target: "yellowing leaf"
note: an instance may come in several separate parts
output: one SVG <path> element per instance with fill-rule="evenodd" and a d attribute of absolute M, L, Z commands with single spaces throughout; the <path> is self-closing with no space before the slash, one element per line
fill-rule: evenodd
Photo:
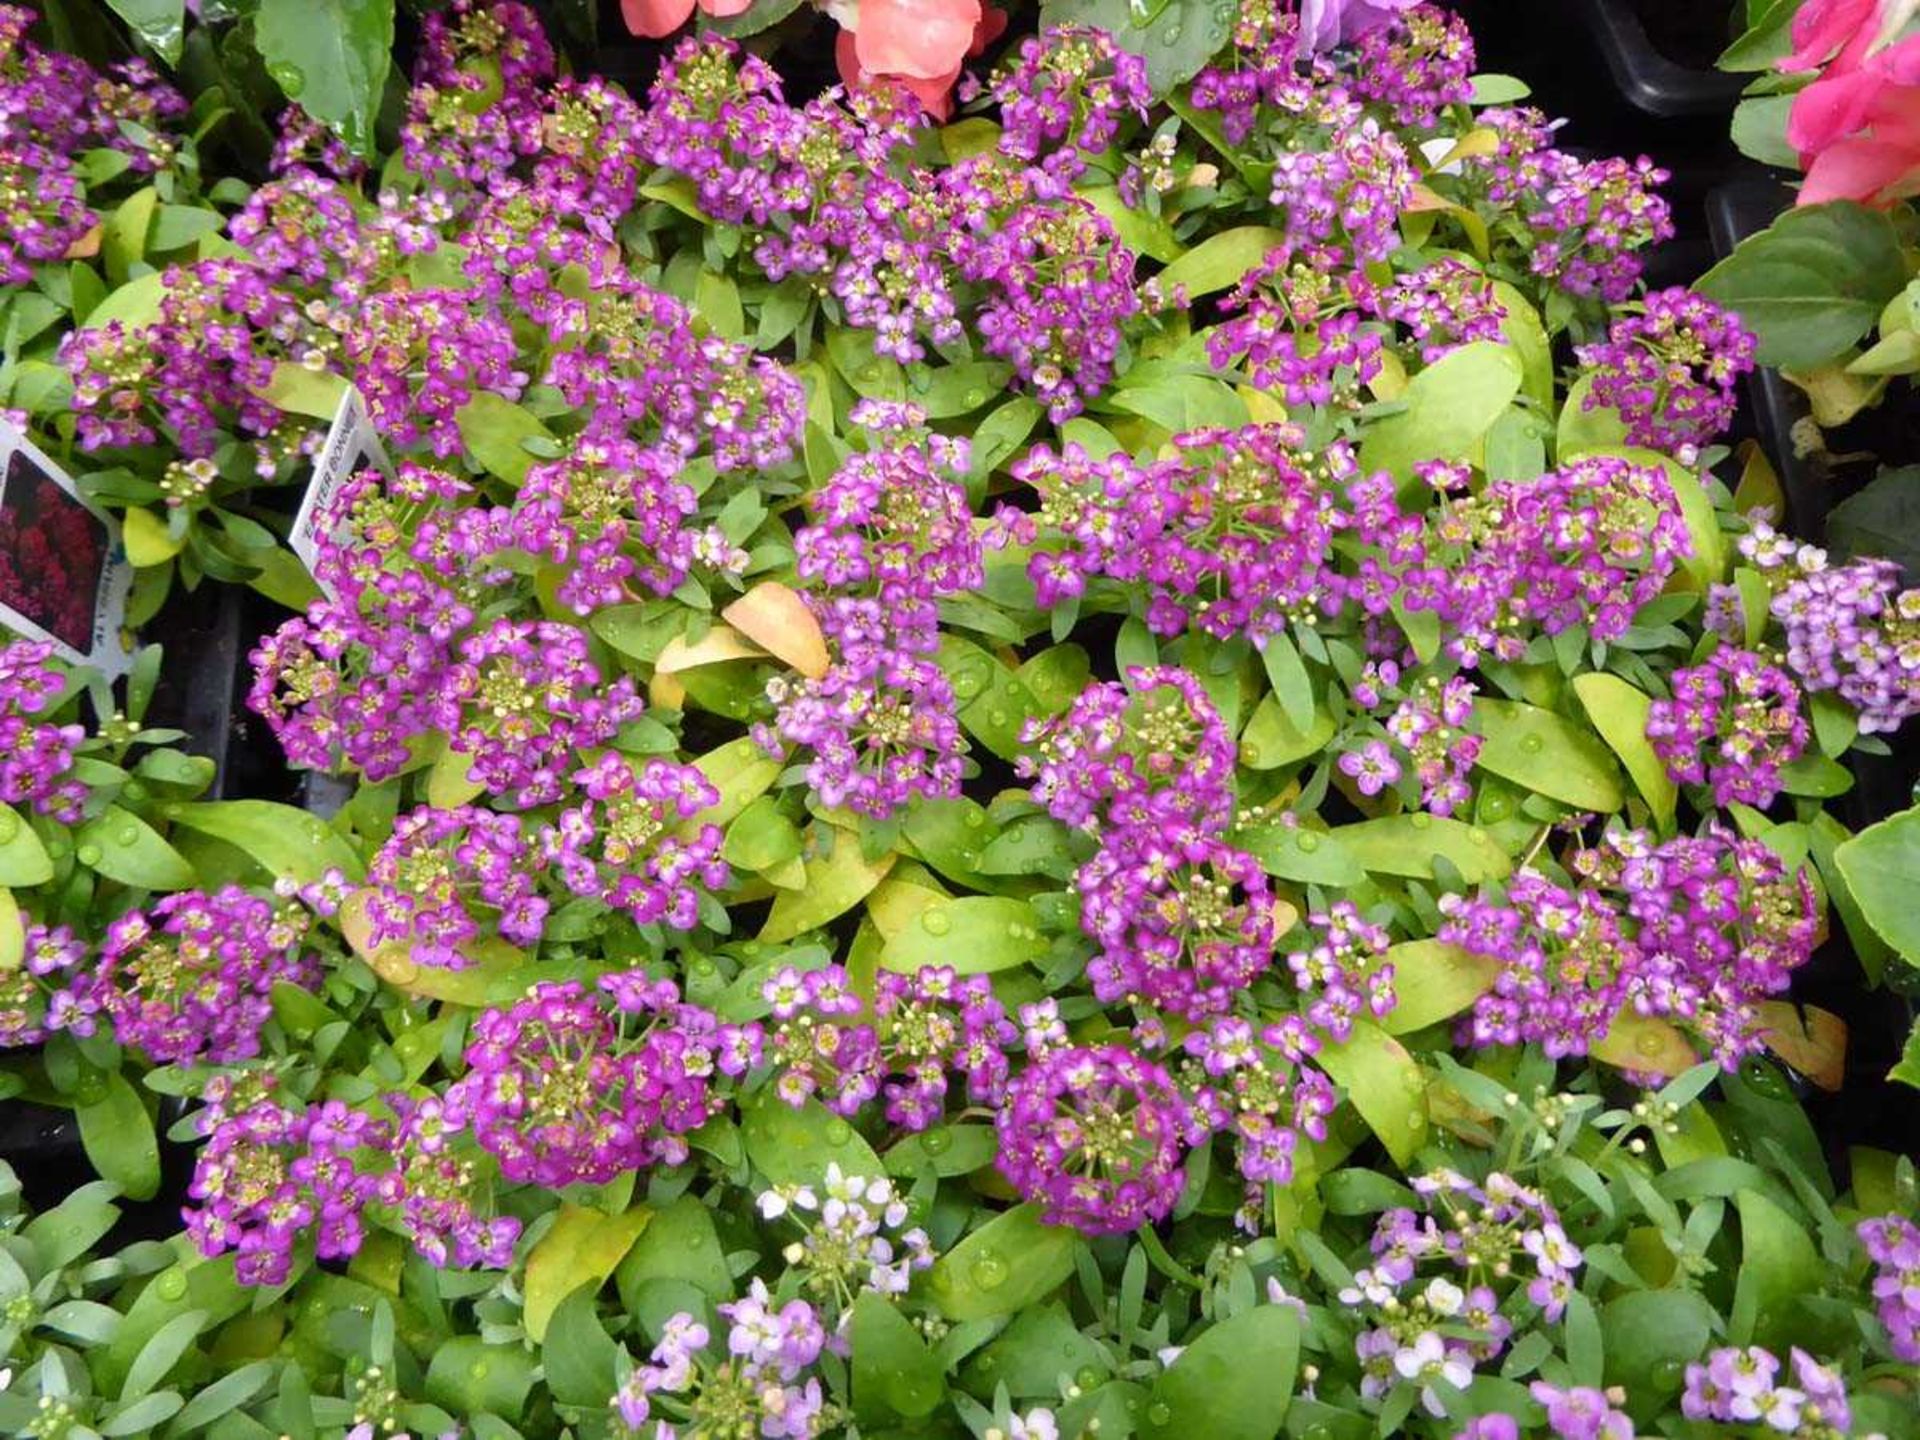
<path fill-rule="evenodd" d="M 566 1296 L 587 1283 L 597 1287 L 609 1277 L 652 1219 L 652 1211 L 639 1206 L 614 1216 L 564 1203 L 558 1218 L 528 1256 L 524 1286 L 524 1321 L 527 1334 L 536 1342 L 543 1340 L 553 1312 Z"/>
<path fill-rule="evenodd" d="M 789 940 L 803 932 L 825 924 L 856 906 L 880 884 L 899 856 L 890 852 L 874 864 L 865 859 L 857 835 L 828 825 L 815 826 L 816 841 L 825 839 L 831 848 L 819 843 L 814 856 L 806 860 L 807 883 L 803 889 L 782 893 L 775 898 L 759 939 L 767 944 Z"/>
<path fill-rule="evenodd" d="M 1766 1001 L 1758 1007 L 1761 1037 L 1769 1050 L 1821 1088 L 1836 1093 L 1844 1082 L 1848 1032 L 1845 1022 L 1837 1016 L 1813 1006 L 1799 1007 L 1787 1001 Z"/>
<path fill-rule="evenodd" d="M 1664 831 L 1672 825 L 1677 801 L 1677 788 L 1645 734 L 1652 703 L 1649 697 L 1616 675 L 1595 672 L 1580 675 L 1571 682 L 1596 729 L 1625 766 Z"/>
<path fill-rule="evenodd" d="M 721 611 L 722 618 L 742 636 L 811 679 L 825 675 L 829 662 L 825 639 L 818 622 L 796 591 L 776 581 L 761 582 Z"/>
<path fill-rule="evenodd" d="M 122 533 L 129 562 L 138 569 L 164 564 L 180 551 L 185 542 L 184 534 L 177 538 L 170 534 L 167 523 L 151 511 L 135 505 L 127 509 L 122 516 Z"/>
<path fill-rule="evenodd" d="M 737 660 L 762 658 L 763 652 L 728 625 L 714 625 L 698 642 L 688 645 L 682 637 L 676 637 L 663 648 L 656 662 L 656 674 L 674 674 L 703 666 Z"/>
<path fill-rule="evenodd" d="M 1339 1084 L 1398 1165 L 1407 1165 L 1428 1133 L 1428 1119 L 1424 1103 L 1426 1075 L 1401 1043 L 1368 1021 L 1355 1020 L 1350 1038 L 1340 1045 L 1324 1047 L 1317 1058 L 1323 1069 Z"/>
<path fill-rule="evenodd" d="M 1590 1048 L 1592 1057 L 1625 1070 L 1655 1074 L 1668 1078 L 1681 1074 L 1697 1063 L 1699 1058 L 1683 1033 L 1666 1021 L 1622 1011 L 1616 1018 L 1605 1036 Z"/>
<path fill-rule="evenodd" d="M 1422 940 L 1393 945 L 1379 962 L 1393 967 L 1397 1005 L 1380 1023 L 1389 1035 L 1406 1035 L 1461 1013 L 1492 988 L 1500 968 L 1497 960 L 1436 940 Z"/>

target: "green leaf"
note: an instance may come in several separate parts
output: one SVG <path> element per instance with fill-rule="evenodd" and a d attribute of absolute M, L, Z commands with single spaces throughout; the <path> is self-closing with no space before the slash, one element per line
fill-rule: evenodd
<path fill-rule="evenodd" d="M 482 391 L 458 410 L 455 419 L 463 442 L 485 471 L 517 487 L 537 459 L 525 446 L 527 440 L 555 440 L 546 426 L 528 410 L 492 392 Z"/>
<path fill-rule="evenodd" d="M 1139 1434 L 1146 1440 L 1271 1440 L 1280 1433 L 1292 1396 L 1299 1354 L 1299 1320 L 1291 1309 L 1278 1305 L 1259 1305 L 1212 1326 L 1185 1349 L 1155 1383 Z"/>
<path fill-rule="evenodd" d="M 1176 261 L 1184 249 L 1165 219 L 1123 199 L 1114 185 L 1095 185 L 1077 190 L 1078 196 L 1102 215 L 1113 227 L 1121 243 L 1136 254 L 1146 256 L 1164 264 Z"/>
<path fill-rule="evenodd" d="M 522 1416 L 536 1377 L 534 1357 L 519 1348 L 499 1344 L 475 1335 L 458 1335 L 439 1344 L 432 1356 L 425 1384 L 427 1399 L 459 1415 L 470 1417 L 480 1411 L 504 1418 Z"/>
<path fill-rule="evenodd" d="M 869 1291 L 858 1298 L 853 1306 L 850 1343 L 854 1411 L 863 1424 L 872 1424 L 895 1416 L 911 1420 L 927 1417 L 947 1398 L 942 1367 L 915 1327 L 888 1298 Z"/>
<path fill-rule="evenodd" d="M 1719 69 L 1737 72 L 1763 72 L 1775 69 L 1778 63 L 1792 52 L 1791 23 L 1805 0 L 1763 0 L 1762 7 L 1746 31 L 1723 52 L 1715 63 Z M 1794 152 L 1786 163 L 1787 168 L 1798 168 L 1798 155 Z"/>
<path fill-rule="evenodd" d="M 968 1361 L 965 1376 L 967 1387 L 990 1394 L 995 1386 L 1004 1384 L 1014 1399 L 1052 1399 L 1058 1395 L 1060 1376 L 1078 1376 L 1087 1368 L 1104 1375 L 1112 1364 L 1100 1344 L 1080 1331 L 1063 1305 L 1056 1303 L 1020 1312 L 1001 1334 Z"/>
<path fill-rule="evenodd" d="M 1505 281 L 1495 281 L 1492 286 L 1493 296 L 1506 313 L 1501 324 L 1506 341 L 1522 365 L 1522 393 L 1538 405 L 1542 416 L 1551 417 L 1554 406 L 1554 364 L 1551 343 L 1538 312 L 1517 288 Z"/>
<path fill-rule="evenodd" d="M 1163 290 L 1170 294 L 1179 288 L 1191 299 L 1228 289 L 1235 285 L 1271 251 L 1286 244 L 1285 233 L 1268 227 L 1246 226 L 1221 232 L 1206 239 L 1168 266 L 1158 277 Z"/>
<path fill-rule="evenodd" d="M 11 806 L 0 803 L 0 884 L 12 889 L 23 889 L 42 884 L 51 879 L 54 873 L 52 861 L 39 836 Z"/>
<path fill-rule="evenodd" d="M 1162 0 L 1157 5 L 1136 0 L 1043 0 L 1040 17 L 1043 28 L 1067 24 L 1091 26 L 1109 32 L 1117 43 L 1145 60 L 1148 82 L 1155 97 L 1162 96 L 1199 72 L 1227 43 L 1238 11 L 1210 0 Z"/>
<path fill-rule="evenodd" d="M 1850 557 L 1884 557 L 1897 563 L 1910 575 L 1920 574 L 1920 464 L 1882 471 L 1871 483 L 1833 508 L 1827 520 L 1827 543 L 1842 555 Z"/>
<path fill-rule="evenodd" d="M 1015 1313 L 1046 1296 L 1071 1276 L 1080 1239 L 1076 1231 L 1043 1223 L 1039 1205 L 1028 1203 L 999 1215 L 964 1238 L 937 1261 L 927 1276 L 927 1287 L 939 1311 L 952 1321 L 980 1320 Z"/>
<path fill-rule="evenodd" d="M 194 1393 L 176 1417 L 172 1433 L 188 1435 L 237 1409 L 262 1393 L 278 1371 L 276 1361 L 258 1360 L 244 1365 L 212 1381 Z"/>
<path fill-rule="evenodd" d="M 1337 728 L 1337 722 L 1329 710 L 1315 709 L 1308 727 L 1296 728 L 1289 720 L 1276 695 L 1268 694 L 1257 706 L 1240 736 L 1240 764 L 1257 771 L 1273 770 L 1316 754 L 1322 750 Z"/>
<path fill-rule="evenodd" d="M 1419 879 L 1434 879 L 1433 862 L 1436 857 L 1445 858 L 1470 885 L 1504 877 L 1512 870 L 1509 858 L 1486 830 L 1453 819 L 1418 813 L 1377 818 L 1334 828 L 1328 833 L 1356 857 L 1369 872 Z"/>
<path fill-rule="evenodd" d="M 989 1165 L 998 1153 L 998 1136 L 993 1126 L 982 1124 L 953 1124 L 904 1136 L 888 1148 L 883 1158 L 889 1174 L 911 1179 L 927 1171 L 942 1177 L 971 1174 Z"/>
<path fill-rule="evenodd" d="M 1389 470 L 1403 486 L 1414 481 L 1413 465 L 1426 460 L 1462 461 L 1474 458 L 1475 449 L 1518 394 L 1525 374 L 1522 360 L 1511 346 L 1491 341 L 1480 341 L 1456 349 L 1412 378 L 1402 399 L 1405 409 L 1374 422 L 1363 439 L 1360 460 L 1365 471 Z"/>
<path fill-rule="evenodd" d="M 153 216 L 158 205 L 158 196 L 153 187 L 148 186 L 128 196 L 105 222 L 101 246 L 101 258 L 110 281 L 117 285 L 127 283 L 130 266 L 143 259 Z M 111 304 L 111 296 L 95 313 Z"/>
<path fill-rule="evenodd" d="M 1264 667 L 1287 722 L 1297 732 L 1308 732 L 1314 724 L 1316 704 L 1311 678 L 1295 644 L 1285 633 L 1275 633 L 1267 639 L 1261 653 Z"/>
<path fill-rule="evenodd" d="M 261 0 L 254 18 L 254 41 L 269 74 L 287 96 L 317 120 L 334 129 L 356 152 L 372 156 L 374 125 L 391 64 L 394 35 L 394 0 Z"/>
<path fill-rule="evenodd" d="M 1525 82 L 1515 77 L 1496 73 L 1485 73 L 1472 76 L 1470 103 L 1476 107 L 1511 105 L 1530 96 L 1533 92 Z"/>
<path fill-rule="evenodd" d="M 692 817 L 682 827 L 682 833 L 693 833 L 708 824 L 726 825 L 736 818 L 756 799 L 768 790 L 780 773 L 780 764 L 750 739 L 743 738 L 723 745 L 699 757 L 692 763 L 719 793 L 720 798 L 714 805 Z"/>
<path fill-rule="evenodd" d="M 204 236 L 218 232 L 226 222 L 218 212 L 196 206 L 163 204 L 158 207 L 148 242 L 148 248 L 154 255 L 163 255 L 183 248 Z"/>
<path fill-rule="evenodd" d="M 553 1398 L 561 1404 L 591 1408 L 606 1407 L 617 1386 L 617 1347 L 599 1320 L 593 1290 L 583 1285 L 560 1302 L 549 1320 L 541 1355 L 542 1369 Z"/>
<path fill-rule="evenodd" d="M 1695 1291 L 1679 1289 L 1627 1292 L 1606 1303 L 1599 1315 L 1604 1344 L 1606 1384 L 1625 1387 L 1629 1412 L 1644 1423 L 1661 1414 L 1679 1390 L 1684 1366 L 1701 1358 L 1710 1346 L 1719 1321 L 1713 1307 Z"/>
<path fill-rule="evenodd" d="M 1428 1132 L 1428 1120 L 1425 1109 L 1425 1074 L 1403 1045 L 1369 1021 L 1355 1020 L 1350 1038 L 1340 1045 L 1323 1047 L 1316 1058 L 1319 1064 L 1340 1086 L 1397 1163 L 1406 1167 Z"/>
<path fill-rule="evenodd" d="M 1787 125 L 1795 96 L 1788 94 L 1747 97 L 1735 106 L 1731 124 L 1732 141 L 1741 153 L 1763 164 L 1786 169 L 1799 168 L 1799 153 L 1787 138 Z"/>
<path fill-rule="evenodd" d="M 185 532 L 178 536 L 172 534 L 166 522 L 144 507 L 130 506 L 122 514 L 122 535 L 128 561 L 138 569 L 164 564 L 178 554 L 186 542 Z"/>
<path fill-rule="evenodd" d="M 948 419 L 972 413 L 1005 393 L 1013 368 L 1003 361 L 975 360 L 938 367 L 923 373 L 909 373 L 907 399 L 923 408 L 929 419 Z"/>
<path fill-rule="evenodd" d="M 777 869 L 800 856 L 803 842 L 800 830 L 779 808 L 773 799 L 763 796 L 751 803 L 728 827 L 722 850 L 723 859 L 745 871 L 763 873 Z"/>
<path fill-rule="evenodd" d="M 1814 1243 L 1808 1226 L 1754 1189 L 1743 1189 L 1734 1197 L 1740 1222 L 1742 1255 L 1729 1322 L 1731 1343 L 1742 1345 L 1754 1343 L 1776 1348 L 1796 1334 L 1796 1297 L 1819 1295 L 1829 1270 Z"/>
<path fill-rule="evenodd" d="M 151 1392 L 164 1380 L 195 1340 L 207 1322 L 208 1316 L 200 1310 L 189 1310 L 166 1321 L 146 1341 L 137 1354 L 127 1372 L 119 1397 L 124 1402 L 136 1399 Z"/>
<path fill-rule="evenodd" d="M 1105 401 L 1107 406 L 1147 419 L 1173 434 L 1208 428 L 1235 428 L 1245 425 L 1249 419 L 1246 401 L 1232 388 L 1214 377 L 1189 374 L 1175 374 L 1111 391 Z"/>
<path fill-rule="evenodd" d="M 1617 765 L 1605 745 L 1590 732 L 1555 713 L 1519 702 L 1482 698 L 1475 702 L 1472 722 L 1484 741 L 1477 760 L 1477 767 L 1538 794 L 1580 809 L 1609 815 L 1624 805 Z"/>
<path fill-rule="evenodd" d="M 1677 805 L 1677 788 L 1646 736 L 1646 723 L 1653 703 L 1648 696 L 1615 675 L 1595 672 L 1576 676 L 1572 686 L 1600 735 L 1618 757 L 1648 803 L 1662 831 L 1672 826 Z"/>
<path fill-rule="evenodd" d="M 1258 826 L 1236 834 L 1233 842 L 1255 858 L 1269 875 L 1306 884 L 1345 886 L 1358 884 L 1365 878 L 1365 868 L 1354 851 L 1330 833 L 1276 823 Z"/>
<path fill-rule="evenodd" d="M 1044 961 L 1049 949 L 1032 906 L 1026 900 L 979 896 L 938 902 L 925 909 L 914 922 L 907 924 L 887 942 L 879 963 L 890 971 L 909 973 L 933 966 L 947 966 L 960 975 L 987 974 Z"/>
<path fill-rule="evenodd" d="M 1379 1022 L 1387 1035 L 1406 1035 L 1461 1013 L 1491 989 L 1501 968 L 1497 960 L 1440 941 L 1429 939 L 1391 945 L 1380 963 L 1393 966 L 1396 1006 Z"/>
<path fill-rule="evenodd" d="M 690 1193 L 658 1212 L 620 1263 L 614 1276 L 622 1305 L 631 1312 L 635 1308 L 640 1286 L 652 1281 L 669 1280 L 689 1284 L 717 1303 L 732 1298 L 735 1284 L 708 1205 Z"/>
<path fill-rule="evenodd" d="M 359 880 L 364 872 L 358 855 L 345 838 L 317 817 L 288 805 L 258 799 L 170 805 L 163 812 L 174 824 L 225 841 L 246 853 L 276 878 L 287 878 L 301 884 L 316 883 L 330 870 L 339 870 L 350 880 Z"/>
<path fill-rule="evenodd" d="M 1899 1059 L 1889 1072 L 1887 1078 L 1920 1089 L 1920 1022 L 1916 1022 L 1910 1031 Z"/>
<path fill-rule="evenodd" d="M 344 377 L 329 370 L 315 370 L 303 364 L 280 362 L 275 365 L 270 381 L 254 393 L 283 411 L 329 422 L 334 419 L 349 385 Z"/>
<path fill-rule="evenodd" d="M 1868 925 L 1909 962 L 1920 963 L 1920 906 L 1914 903 L 1915 886 L 1920 886 L 1920 808 L 1907 810 L 1866 829 L 1835 848 L 1834 860 Z"/>
<path fill-rule="evenodd" d="M 171 66 L 180 60 L 184 36 L 185 0 L 108 0 L 109 7 L 123 19 L 138 38 L 153 49 Z"/>
<path fill-rule="evenodd" d="M 1871 330 L 1888 301 L 1905 287 L 1908 277 L 1897 234 L 1888 216 L 1847 200 L 1788 209 L 1766 230 L 1750 238 L 1694 285 L 1700 293 L 1736 311 L 1760 339 L 1759 360 L 1763 364 L 1811 371 L 1835 359 Z"/>
<path fill-rule="evenodd" d="M 812 829 L 818 843 L 814 855 L 805 861 L 805 884 L 797 890 L 779 892 L 758 938 L 764 943 L 778 943 L 790 940 L 803 932 L 825 924 L 852 909 L 880 884 L 898 856 L 890 852 L 875 863 L 866 860 L 858 837 L 852 832 L 821 823 Z"/>
<path fill-rule="evenodd" d="M 125 1076 L 118 1069 L 105 1072 L 99 1097 L 75 1104 L 75 1114 L 84 1148 L 97 1173 L 112 1181 L 132 1200 L 149 1200 L 159 1191 L 160 1159 L 154 1125 L 141 1099 Z"/>
<path fill-rule="evenodd" d="M 156 271 L 120 285 L 112 291 L 89 312 L 84 328 L 91 330 L 115 323 L 130 331 L 146 328 L 156 320 L 166 292 L 166 271 Z"/>
<path fill-rule="evenodd" d="M 138 816 L 116 806 L 109 806 L 102 814 L 75 833 L 75 857 L 101 875 L 130 886 L 156 891 L 172 891 L 190 888 L 198 882 L 193 866 L 149 824 Z"/>
<path fill-rule="evenodd" d="M 1014 672 L 983 648 L 952 635 L 943 635 L 937 659 L 948 678 L 960 703 L 959 718 L 969 734 L 1000 759 L 1012 760 L 1024 750 L 1020 736 L 1027 720 L 1047 713 Z"/>
<path fill-rule="evenodd" d="M 613 1215 L 564 1203 L 554 1223 L 528 1255 L 524 1283 L 524 1325 L 529 1336 L 537 1343 L 545 1338 L 549 1320 L 562 1300 L 583 1286 L 592 1286 L 591 1294 L 609 1277 L 651 1220 L 653 1212 L 642 1205 Z"/>
<path fill-rule="evenodd" d="M 885 1174 L 884 1167 L 869 1145 L 848 1122 L 811 1099 L 799 1107 L 790 1106 L 770 1090 L 764 1090 L 741 1105 L 741 1134 L 753 1165 L 775 1185 L 818 1185 L 824 1178 L 830 1164 L 837 1164 L 847 1176 L 879 1177 Z"/>
<path fill-rule="evenodd" d="M 1556 438 L 1556 452 L 1562 462 L 1591 451 L 1614 451 L 1626 445 L 1627 428 L 1617 409 L 1607 406 L 1589 406 L 1596 377 L 1591 372 L 1579 376 L 1572 384 L 1559 416 Z"/>

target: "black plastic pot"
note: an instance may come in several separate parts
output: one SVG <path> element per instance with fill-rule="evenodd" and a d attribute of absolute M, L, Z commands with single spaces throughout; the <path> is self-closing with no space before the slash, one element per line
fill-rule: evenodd
<path fill-rule="evenodd" d="M 1673 36 L 1695 52 L 1677 57 L 1662 48 L 1651 35 L 1641 7 L 1632 0 L 1575 0 L 1576 6 L 1621 99 L 1635 111 L 1661 121 L 1728 114 L 1744 89 L 1744 77 L 1726 74 L 1711 67 L 1714 56 L 1724 43 L 1728 8 L 1724 0 L 1665 0 L 1664 8 L 1681 21 L 1682 34 Z M 1722 43 L 1700 47 L 1692 37 L 1701 27 L 1692 22 L 1697 14 L 1707 18 L 1709 36 L 1716 21 Z"/>

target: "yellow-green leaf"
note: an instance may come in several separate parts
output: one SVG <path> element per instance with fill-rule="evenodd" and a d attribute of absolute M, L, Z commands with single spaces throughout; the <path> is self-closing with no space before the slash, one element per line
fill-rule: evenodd
<path fill-rule="evenodd" d="M 1483 741 L 1476 763 L 1480 769 L 1579 810 L 1608 814 L 1620 809 L 1625 801 L 1619 786 L 1619 769 L 1607 748 L 1596 736 L 1553 712 L 1519 702 L 1482 698 L 1474 704 L 1473 723 Z"/>
<path fill-rule="evenodd" d="M 1579 675 L 1571 683 L 1598 732 L 1619 758 L 1648 804 L 1662 831 L 1672 826 L 1677 802 L 1677 788 L 1645 734 L 1652 703 L 1648 696 L 1618 676 L 1599 672 Z"/>
<path fill-rule="evenodd" d="M 1392 945 L 1379 962 L 1393 967 L 1397 1005 L 1380 1023 L 1387 1034 L 1396 1036 L 1411 1033 L 1461 1013 L 1492 988 L 1501 967 L 1497 960 L 1436 940 L 1428 939 Z"/>
<path fill-rule="evenodd" d="M 1406 1166 L 1428 1133 L 1429 1123 L 1425 1107 L 1426 1074 L 1402 1044 L 1373 1023 L 1356 1019 L 1350 1039 L 1340 1045 L 1324 1047 L 1317 1057 L 1318 1063 L 1346 1094 L 1398 1165 Z"/>
<path fill-rule="evenodd" d="M 825 924 L 857 906 L 883 879 L 898 858 L 893 852 L 872 863 L 865 858 L 857 835 L 823 823 L 813 828 L 813 857 L 806 859 L 806 884 L 797 891 L 783 892 L 775 899 L 759 938 L 762 942 L 778 943 Z"/>
<path fill-rule="evenodd" d="M 524 1285 L 524 1325 L 529 1336 L 536 1342 L 543 1340 L 549 1320 L 562 1299 L 583 1285 L 604 1283 L 647 1226 L 653 1212 L 641 1205 L 616 1215 L 563 1203 L 556 1221 L 528 1255 Z"/>
<path fill-rule="evenodd" d="M 1040 933 L 1033 907 L 1024 900 L 1001 897 L 978 896 L 938 901 L 922 908 L 914 920 L 901 926 L 889 939 L 880 959 L 883 968 L 907 974 L 931 966 L 946 966 L 961 974 L 985 974 L 1043 961 L 1050 947 Z"/>
<path fill-rule="evenodd" d="M 180 551 L 185 542 L 184 534 L 178 537 L 172 535 L 166 522 L 151 511 L 141 507 L 128 507 L 122 517 L 122 533 L 128 560 L 135 568 L 145 568 L 165 563 Z"/>

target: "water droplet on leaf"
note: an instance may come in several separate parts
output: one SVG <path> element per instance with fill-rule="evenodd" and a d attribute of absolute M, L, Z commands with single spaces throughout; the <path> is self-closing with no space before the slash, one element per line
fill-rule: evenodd
<path fill-rule="evenodd" d="M 969 1271 L 969 1277 L 973 1284 L 980 1289 L 990 1291 L 1005 1283 L 1009 1275 L 1009 1270 L 1005 1261 L 991 1253 L 984 1253 L 973 1261 Z"/>
<path fill-rule="evenodd" d="M 943 936 L 950 932 L 952 925 L 951 917 L 944 906 L 937 906 L 924 911 L 920 918 L 921 927 L 930 935 Z"/>

